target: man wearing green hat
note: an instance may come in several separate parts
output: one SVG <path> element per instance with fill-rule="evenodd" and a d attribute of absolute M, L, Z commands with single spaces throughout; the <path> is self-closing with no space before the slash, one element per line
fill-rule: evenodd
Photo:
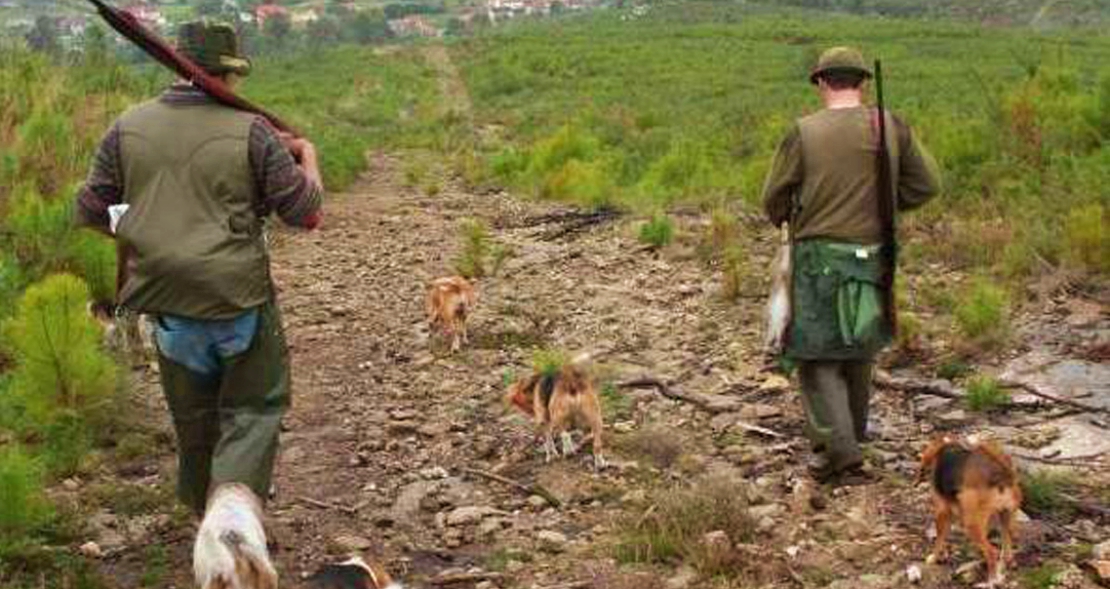
<path fill-rule="evenodd" d="M 887 324 L 883 310 L 881 241 L 883 224 L 879 214 L 878 147 L 879 128 L 877 110 L 863 104 L 864 83 L 873 76 L 858 50 L 839 46 L 823 53 L 810 76 L 825 109 L 797 121 L 780 144 L 763 190 L 764 207 L 773 225 L 789 224 L 792 241 L 792 317 L 783 355 L 798 366 L 808 434 L 817 456 L 811 471 L 822 482 L 859 469 L 863 462 L 859 444 L 866 439 L 874 357 L 889 342 L 893 326 Z M 941 190 L 935 162 L 903 121 L 887 114 L 888 154 L 897 210 L 909 210 L 922 205 Z"/>
<path fill-rule="evenodd" d="M 263 118 L 218 104 L 190 82 L 179 81 L 157 98 L 129 110 L 116 121 L 100 145 L 86 183 L 76 199 L 77 222 L 114 235 L 129 254 L 117 301 L 126 310 L 146 314 L 152 319 L 159 356 L 160 378 L 176 430 L 179 465 L 178 495 L 198 515 L 203 513 L 209 490 L 222 483 L 245 483 L 262 499 L 268 497 L 281 419 L 291 403 L 288 355 L 272 283 L 262 221 L 274 212 L 287 224 L 312 229 L 320 223 L 323 189 L 314 146 L 309 141 L 280 136 Z M 240 52 L 235 31 L 223 23 L 195 22 L 179 28 L 178 52 L 230 86 L 250 72 L 251 64 Z"/>

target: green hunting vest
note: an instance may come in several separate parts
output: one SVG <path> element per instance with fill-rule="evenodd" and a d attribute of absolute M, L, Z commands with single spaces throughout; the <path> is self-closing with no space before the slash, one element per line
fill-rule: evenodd
<path fill-rule="evenodd" d="M 117 227 L 117 237 L 131 249 L 127 280 L 119 296 L 122 304 L 137 311 L 202 319 L 229 319 L 266 302 L 272 295 L 268 256 L 262 232 L 262 221 L 254 211 L 256 187 L 247 149 L 254 116 L 215 104 L 174 105 L 155 100 L 130 110 L 120 119 L 122 172 L 125 180 L 125 202 L 130 206 Z"/>

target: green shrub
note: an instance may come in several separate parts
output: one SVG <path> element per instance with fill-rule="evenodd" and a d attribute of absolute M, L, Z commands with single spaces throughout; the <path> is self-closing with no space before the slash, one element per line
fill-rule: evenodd
<path fill-rule="evenodd" d="M 12 417 L 17 426 L 44 438 L 47 460 L 53 471 L 70 472 L 75 469 L 87 448 L 90 428 L 110 417 L 116 387 L 115 366 L 101 348 L 101 330 L 87 312 L 88 289 L 79 278 L 63 274 L 52 276 L 28 288 L 19 302 L 16 315 L 5 327 L 5 335 L 12 349 L 16 366 L 12 373 L 10 388 L 10 402 L 19 415 Z"/>
<path fill-rule="evenodd" d="M 963 297 L 955 306 L 955 318 L 961 334 L 978 345 L 993 345 L 1001 342 L 1009 331 L 1008 316 L 1008 296 L 1003 289 L 990 283 L 985 279 L 978 279 L 966 290 Z"/>
<path fill-rule="evenodd" d="M 1009 404 L 1011 395 L 999 385 L 997 381 L 992 378 L 984 376 L 978 376 L 969 381 L 966 388 L 966 400 L 969 408 L 974 411 L 985 412 L 996 410 Z"/>
<path fill-rule="evenodd" d="M 486 258 L 490 250 L 488 229 L 482 221 L 475 219 L 468 219 L 463 222 L 460 227 L 462 242 L 462 248 L 455 262 L 456 272 L 467 278 L 480 278 L 486 275 Z"/>
<path fill-rule="evenodd" d="M 1110 222 L 1110 210 L 1100 204 L 1092 204 L 1069 211 L 1065 226 L 1068 260 L 1080 267 L 1096 272 L 1110 272 L 1110 231 L 1106 230 Z"/>
<path fill-rule="evenodd" d="M 687 488 L 677 488 L 659 492 L 651 499 L 655 509 L 645 515 L 636 514 L 625 519 L 620 525 L 619 539 L 615 550 L 617 559 L 623 562 L 656 563 L 670 563 L 681 561 L 693 566 L 706 575 L 741 576 L 744 572 L 744 566 L 757 566 L 743 561 L 728 547 L 722 552 L 705 545 L 702 538 L 710 532 L 723 531 L 732 543 L 745 543 L 754 538 L 754 523 L 748 511 L 748 501 L 743 488 L 737 481 L 722 479 L 711 479 Z"/>
<path fill-rule="evenodd" d="M 707 263 L 714 263 L 725 257 L 726 251 L 739 241 L 739 225 L 735 217 L 722 208 L 718 207 L 711 212 L 710 221 L 703 234 L 697 247 L 697 252 L 700 258 Z"/>
<path fill-rule="evenodd" d="M 966 376 L 972 372 L 972 367 L 962 358 L 955 357 L 946 359 L 940 363 L 936 371 L 937 378 L 953 380 Z"/>
<path fill-rule="evenodd" d="M 611 206 L 616 188 L 602 162 L 585 162 L 575 159 L 567 162 L 558 169 L 544 178 L 538 194 L 543 198 L 577 203 L 587 208 L 596 209 Z"/>
<path fill-rule="evenodd" d="M 744 286 L 748 278 L 748 257 L 744 246 L 737 243 L 727 248 L 724 253 L 722 263 L 722 295 L 726 300 L 733 301 L 739 298 L 744 293 Z"/>
<path fill-rule="evenodd" d="M 665 213 L 656 213 L 650 220 L 641 225 L 639 233 L 639 238 L 640 242 L 657 249 L 668 245 L 673 239 L 675 230 L 673 221 Z"/>
<path fill-rule="evenodd" d="M 51 510 L 43 494 L 43 468 L 18 446 L 0 447 L 0 544 L 7 544 L 24 537 L 47 522 L 51 515 Z"/>
<path fill-rule="evenodd" d="M 1070 516 L 1075 512 L 1075 507 L 1071 497 L 1079 488 L 1079 482 L 1074 473 L 1067 471 L 1060 471 L 1044 469 L 1027 473 L 1022 477 L 1021 486 L 1023 497 L 1023 509 L 1035 516 Z"/>
<path fill-rule="evenodd" d="M 532 362 L 532 366 L 534 371 L 546 377 L 552 377 L 558 374 L 570 361 L 568 355 L 563 350 L 545 348 L 536 350 L 533 355 Z"/>

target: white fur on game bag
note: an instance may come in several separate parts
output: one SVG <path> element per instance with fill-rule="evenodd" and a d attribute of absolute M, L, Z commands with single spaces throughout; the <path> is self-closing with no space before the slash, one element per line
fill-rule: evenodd
<path fill-rule="evenodd" d="M 781 238 L 780 245 L 773 260 L 771 269 L 772 281 L 772 287 L 765 313 L 766 326 L 764 344 L 768 352 L 777 354 L 782 352 L 785 344 L 786 333 L 791 317 L 792 260 L 790 235 L 788 226 L 785 222 L 781 228 Z"/>

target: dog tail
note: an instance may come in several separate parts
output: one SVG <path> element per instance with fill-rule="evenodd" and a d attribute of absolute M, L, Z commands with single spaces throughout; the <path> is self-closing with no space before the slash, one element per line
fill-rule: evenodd
<path fill-rule="evenodd" d="M 221 502 L 211 504 L 199 531 L 194 545 L 193 562 L 196 585 L 202 589 L 277 589 L 278 577 L 267 552 L 264 531 L 256 513 L 247 498 L 230 493 L 216 498 Z"/>
<path fill-rule="evenodd" d="M 198 585 L 203 589 L 277 589 L 277 574 L 264 548 L 252 545 L 237 530 L 226 530 L 213 540 L 211 535 L 198 536 L 194 566 Z"/>

